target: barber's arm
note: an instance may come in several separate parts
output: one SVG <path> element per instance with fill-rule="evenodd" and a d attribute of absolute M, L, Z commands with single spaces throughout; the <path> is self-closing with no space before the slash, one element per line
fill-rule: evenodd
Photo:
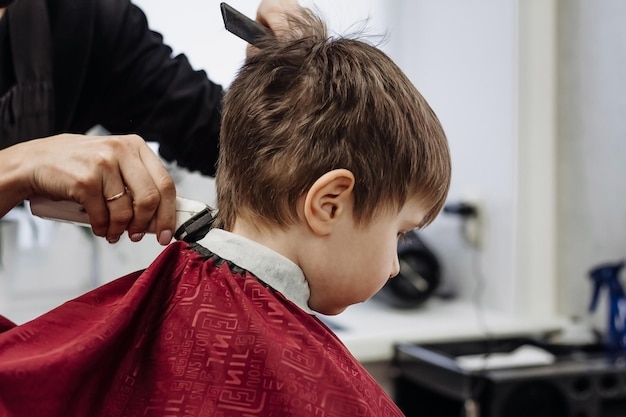
<path fill-rule="evenodd" d="M 84 132 L 95 124 L 101 124 L 114 133 L 137 132 L 141 137 L 133 135 L 95 137 L 67 134 L 25 142 L 0 151 L 0 166 L 4 167 L 0 180 L 0 216 L 25 199 L 38 195 L 60 200 L 71 200 L 82 204 L 89 215 L 94 233 L 114 243 L 126 229 L 132 240 L 139 240 L 151 221 L 156 223 L 157 236 L 162 244 L 169 242 L 175 223 L 175 190 L 171 179 L 157 158 L 143 140 L 157 140 L 166 159 L 176 160 L 180 165 L 210 175 L 214 174 L 217 157 L 222 89 L 208 80 L 204 71 L 194 71 L 184 57 L 171 58 L 171 49 L 162 43 L 160 35 L 150 31 L 143 13 L 127 0 L 95 0 L 95 13 L 77 17 L 71 8 L 75 4 L 69 0 L 58 3 L 52 21 L 56 57 L 71 57 L 78 48 L 66 38 L 68 27 L 86 36 L 94 26 L 93 39 L 85 59 L 56 62 L 61 75 L 70 69 L 85 68 L 86 72 L 77 71 L 71 81 L 77 78 L 82 89 L 60 90 L 69 98 L 56 108 L 60 131 Z M 298 3 L 294 0 L 262 0 L 256 17 L 273 30 L 279 28 L 284 19 L 283 11 Z M 95 18 L 93 27 L 86 19 Z M 75 96 L 75 105 L 69 100 Z M 126 188 L 130 191 L 120 195 Z"/>
<path fill-rule="evenodd" d="M 113 134 L 136 133 L 147 141 L 159 142 L 161 155 L 169 161 L 176 161 L 180 166 L 209 175 L 214 175 L 220 124 L 221 101 L 223 92 L 220 86 L 210 81 L 204 71 L 194 71 L 184 54 L 172 58 L 172 49 L 164 44 L 161 35 L 150 30 L 144 13 L 128 0 L 93 0 L 94 10 L 87 18 L 90 22 L 84 31 L 90 38 L 89 52 L 84 55 L 84 75 L 76 106 L 72 108 L 70 123 L 60 128 L 66 132 L 83 132 L 95 125 L 100 125 Z M 57 13 L 52 30 L 60 35 L 75 18 L 71 16 L 74 1 L 65 0 L 61 2 L 67 8 Z M 68 43 L 57 43 L 56 56 L 72 57 Z M 67 62 L 60 62 L 58 66 L 67 66 Z M 215 63 L 219 66 L 219 57 L 215 57 Z"/>
<path fill-rule="evenodd" d="M 93 137 L 65 134 L 18 144 L 0 151 L 0 165 L 3 171 L 0 177 L 0 217 L 5 214 L 18 203 L 35 195 L 43 196 L 55 200 L 71 200 L 81 204 L 87 211 L 94 234 L 104 236 L 111 242 L 116 242 L 126 229 L 132 240 L 140 240 L 154 219 L 158 239 L 161 244 L 167 244 L 171 240 L 175 225 L 175 202 L 176 194 L 173 181 L 159 159 L 141 137 L 133 135 Z"/>
<path fill-rule="evenodd" d="M 220 86 L 210 81 L 204 71 L 195 71 L 184 55 L 173 57 L 171 48 L 164 44 L 161 35 L 150 30 L 144 12 L 127 0 L 97 0 L 93 28 L 93 39 L 85 78 L 82 104 L 76 108 L 75 119 L 76 124 L 68 127 L 66 131 L 80 131 L 99 123 L 114 134 L 137 133 L 145 139 L 160 143 L 159 153 L 168 161 L 176 161 L 180 166 L 209 175 L 214 175 L 217 157 L 223 90 Z M 286 26 L 284 12 L 296 6 L 296 0 L 264 0 L 259 3 L 257 19 L 274 30 Z M 214 65 L 219 65 L 220 57 L 216 55 Z"/>

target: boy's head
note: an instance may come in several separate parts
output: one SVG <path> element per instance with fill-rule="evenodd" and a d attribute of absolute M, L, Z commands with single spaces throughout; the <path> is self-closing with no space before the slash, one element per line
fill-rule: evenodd
<path fill-rule="evenodd" d="M 408 197 L 420 197 L 428 211 L 425 224 L 431 222 L 444 204 L 450 177 L 450 163 L 446 138 L 438 119 L 421 95 L 397 66 L 380 50 L 362 41 L 328 37 L 323 23 L 306 10 L 290 26 L 298 28 L 293 34 L 264 40 L 262 49 L 249 58 L 228 90 L 224 99 L 220 151 L 217 176 L 219 220 L 224 229 L 231 230 L 236 218 L 244 217 L 263 225 L 285 227 L 297 221 L 296 203 L 320 176 L 334 169 L 345 168 L 355 175 L 354 195 L 355 215 L 359 222 L 366 222 L 382 210 L 399 210 Z"/>
<path fill-rule="evenodd" d="M 218 225 L 231 231 L 238 222 L 244 221 L 258 229 L 286 229 L 306 222 L 317 233 L 316 226 L 310 223 L 311 196 L 321 182 L 338 178 L 337 188 L 325 188 L 330 199 L 339 195 L 342 189 L 348 192 L 350 214 L 357 228 L 373 229 L 371 223 L 381 216 L 398 215 L 409 202 L 421 210 L 420 221 L 411 227 L 430 223 L 444 204 L 450 182 L 450 160 L 445 134 L 436 116 L 421 95 L 397 66 L 380 50 L 362 41 L 345 38 L 328 38 L 324 24 L 307 10 L 301 9 L 300 14 L 291 21 L 293 33 L 281 34 L 280 38 L 269 37 L 263 40 L 258 51 L 250 56 L 231 85 L 224 98 L 219 162 L 217 171 Z M 328 215 L 334 216 L 337 206 L 333 206 Z M 313 298 L 314 286 L 309 278 Z"/>

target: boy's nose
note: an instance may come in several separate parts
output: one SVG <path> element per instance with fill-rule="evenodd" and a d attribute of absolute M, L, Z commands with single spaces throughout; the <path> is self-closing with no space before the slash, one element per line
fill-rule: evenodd
<path fill-rule="evenodd" d="M 393 258 L 392 265 L 390 273 L 389 278 L 392 278 L 398 275 L 400 271 L 399 261 L 397 253 L 396 254 Z"/>

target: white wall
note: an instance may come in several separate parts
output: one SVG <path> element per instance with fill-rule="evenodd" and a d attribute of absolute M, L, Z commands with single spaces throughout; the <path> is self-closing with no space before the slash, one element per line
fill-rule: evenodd
<path fill-rule="evenodd" d="M 559 87 L 560 91 L 558 173 L 559 182 L 558 243 L 559 288 L 560 288 L 559 306 L 562 310 L 582 317 L 586 316 L 592 289 L 588 274 L 589 270 L 600 263 L 620 261 L 626 257 L 626 27 L 626 3 L 622 1 L 606 0 L 591 2 L 580 0 L 561 1 L 559 11 L 562 18 L 559 33 Z M 594 318 L 598 319 L 606 315 L 606 307 L 603 302 Z"/>
<path fill-rule="evenodd" d="M 414 1 L 398 1 L 393 18 L 393 56 L 404 69 L 437 113 L 447 133 L 452 155 L 453 174 L 449 201 L 455 201 L 468 197 L 481 200 L 485 215 L 484 247 L 474 260 L 470 249 L 462 243 L 458 232 L 459 220 L 442 215 L 430 228 L 425 230 L 424 235 L 437 251 L 445 268 L 445 279 L 453 284 L 462 296 L 469 297 L 484 283 L 488 283 L 481 298 L 488 306 L 511 312 L 514 286 L 517 173 L 517 96 L 518 92 L 517 65 L 517 10 L 515 1 L 463 0 L 432 1 L 418 0 Z"/>

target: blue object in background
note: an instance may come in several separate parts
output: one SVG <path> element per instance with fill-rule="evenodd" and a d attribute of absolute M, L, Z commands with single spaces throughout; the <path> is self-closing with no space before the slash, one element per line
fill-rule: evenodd
<path fill-rule="evenodd" d="M 596 308 L 600 292 L 603 287 L 606 287 L 609 299 L 608 304 L 609 311 L 608 318 L 608 326 L 606 330 L 605 343 L 608 350 L 614 352 L 621 352 L 626 351 L 626 295 L 622 286 L 619 280 L 619 273 L 626 263 L 623 261 L 618 263 L 601 265 L 595 268 L 590 271 L 590 277 L 593 281 L 594 287 L 591 303 L 589 308 L 590 312 L 594 312 Z"/>

